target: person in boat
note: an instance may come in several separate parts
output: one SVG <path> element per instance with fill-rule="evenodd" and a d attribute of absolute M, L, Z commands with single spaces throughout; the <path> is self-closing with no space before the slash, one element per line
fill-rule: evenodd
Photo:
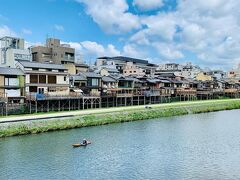
<path fill-rule="evenodd" d="M 83 139 L 83 145 L 87 145 L 87 140 L 85 139 Z"/>

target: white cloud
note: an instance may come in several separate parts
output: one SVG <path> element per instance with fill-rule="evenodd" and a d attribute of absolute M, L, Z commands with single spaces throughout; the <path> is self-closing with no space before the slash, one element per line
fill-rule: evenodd
<path fill-rule="evenodd" d="M 139 9 L 144 11 L 153 10 L 160 8 L 164 5 L 163 0 L 134 0 L 133 3 L 133 5 L 138 7 Z"/>
<path fill-rule="evenodd" d="M 88 41 L 85 41 L 81 42 L 60 42 L 64 44 L 68 44 L 73 48 L 75 48 L 76 57 L 82 58 L 83 54 L 85 58 L 85 60 L 91 60 L 100 56 L 117 56 L 121 54 L 119 50 L 117 50 L 115 46 L 111 44 L 108 44 L 106 47 L 101 44 L 97 43 L 98 42 Z"/>
<path fill-rule="evenodd" d="M 32 34 L 32 31 L 28 29 L 23 28 L 22 31 L 23 34 L 30 35 Z"/>
<path fill-rule="evenodd" d="M 239 19 L 240 13 L 238 9 L 240 5 L 240 1 L 232 0 L 210 0 L 206 1 L 192 0 L 178 0 L 176 10 L 167 12 L 160 11 L 153 15 L 145 15 L 139 17 L 143 28 L 134 33 L 129 39 L 130 42 L 139 46 L 155 47 L 160 55 L 168 60 L 176 60 L 179 58 L 183 58 L 185 53 L 188 52 L 197 56 L 202 64 L 206 64 L 216 66 L 218 63 L 226 67 L 230 66 L 231 62 L 237 62 L 240 58 L 240 23 Z M 231 37 L 231 43 L 228 38 L 228 37 Z"/>
<path fill-rule="evenodd" d="M 147 55 L 146 51 L 145 51 L 140 47 L 142 46 L 138 46 L 134 44 L 126 44 L 123 48 L 123 50 L 122 55 L 125 56 L 131 57 L 135 58 L 146 59 Z"/>
<path fill-rule="evenodd" d="M 64 31 L 64 27 L 61 25 L 55 24 L 54 26 L 54 30 L 55 29 L 58 31 Z"/>
<path fill-rule="evenodd" d="M 159 55 L 168 60 L 172 60 L 180 58 L 183 58 L 184 56 L 182 52 L 178 50 L 173 46 L 171 44 L 163 43 L 153 43 L 153 48 L 154 46 L 157 50 L 159 54 Z"/>
<path fill-rule="evenodd" d="M 106 51 L 106 55 L 109 56 L 119 56 L 120 55 L 120 51 L 116 49 L 114 45 L 110 44 L 106 47 L 108 48 L 104 51 Z"/>
<path fill-rule="evenodd" d="M 83 47 L 86 52 L 87 53 L 91 55 L 102 56 L 100 55 L 104 54 L 104 50 L 105 51 L 103 46 L 95 42 L 89 41 L 83 41 L 85 42 L 81 42 L 82 47 Z"/>
<path fill-rule="evenodd" d="M 86 13 L 92 17 L 92 18 L 105 32 L 115 34 L 129 32 L 135 29 L 139 29 L 141 26 L 139 19 L 139 17 L 127 11 L 129 7 L 125 0 L 76 0 L 77 2 L 84 3 L 86 6 Z"/>
<path fill-rule="evenodd" d="M 7 26 L 6 25 L 2 25 L 1 27 L 0 25 L 0 37 L 5 36 L 16 36 L 16 33 Z"/>

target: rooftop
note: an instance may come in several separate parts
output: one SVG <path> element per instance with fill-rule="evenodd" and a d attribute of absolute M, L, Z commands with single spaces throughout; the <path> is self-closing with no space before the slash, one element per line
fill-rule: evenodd
<path fill-rule="evenodd" d="M 116 79 L 113 78 L 109 76 L 103 76 L 102 79 L 103 82 L 116 82 Z"/>
<path fill-rule="evenodd" d="M 0 74 L 3 75 L 24 75 L 24 72 L 23 74 L 22 70 L 15 68 L 0 67 Z"/>
<path fill-rule="evenodd" d="M 95 78 L 101 78 L 102 76 L 94 72 L 80 72 L 79 74 L 86 77 Z"/>
<path fill-rule="evenodd" d="M 50 69 L 57 69 L 66 70 L 66 68 L 62 65 L 57 64 L 45 63 L 34 62 L 24 61 L 18 61 L 23 67 L 28 68 L 35 68 Z"/>
<path fill-rule="evenodd" d="M 149 64 L 148 61 L 148 60 L 139 59 L 135 58 L 126 57 L 122 56 L 118 56 L 114 57 L 100 57 L 97 59 L 106 59 L 108 61 L 116 60 L 128 62 L 131 62 L 145 64 Z"/>
<path fill-rule="evenodd" d="M 76 75 L 74 75 L 69 78 L 72 79 L 76 81 L 85 81 L 88 79 L 86 77 L 80 74 Z"/>

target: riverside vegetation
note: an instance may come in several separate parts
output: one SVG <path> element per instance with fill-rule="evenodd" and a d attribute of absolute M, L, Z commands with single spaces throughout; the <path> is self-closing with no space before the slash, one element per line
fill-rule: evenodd
<path fill-rule="evenodd" d="M 85 115 L 75 116 L 70 118 L 50 120 L 42 120 L 31 122 L 25 122 L 11 123 L 4 125 L 0 126 L 0 137 L 4 137 L 30 134 L 34 134 L 51 131 L 61 130 L 91 126 L 103 125 L 113 123 L 129 122 L 130 121 L 144 120 L 157 118 L 183 115 L 209 112 L 225 110 L 240 109 L 240 100 L 233 101 L 229 100 L 224 102 L 218 101 L 217 100 L 213 102 L 200 103 L 196 103 L 193 105 L 184 104 L 186 105 L 173 105 L 166 107 L 156 107 L 144 109 L 136 109 L 127 111 L 123 111 L 107 113 L 102 113 L 91 115 Z"/>

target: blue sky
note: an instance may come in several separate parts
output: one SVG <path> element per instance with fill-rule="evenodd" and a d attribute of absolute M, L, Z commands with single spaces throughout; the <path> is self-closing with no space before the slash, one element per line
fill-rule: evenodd
<path fill-rule="evenodd" d="M 210 0 L 206 1 L 192 0 L 87 0 L 43 0 L 39 1 L 33 0 L 0 0 L 0 36 L 9 35 L 23 37 L 28 43 L 35 44 L 44 43 L 47 36 L 52 37 L 60 38 L 64 43 L 68 43 L 76 48 L 77 54 L 84 58 L 85 62 L 94 61 L 97 56 L 110 56 L 121 55 L 147 59 L 154 63 L 173 62 L 177 62 L 181 63 L 191 61 L 205 67 L 211 67 L 217 69 L 229 69 L 240 62 L 240 24 L 239 17 L 240 13 L 236 7 L 239 7 L 240 3 L 235 0 Z"/>

